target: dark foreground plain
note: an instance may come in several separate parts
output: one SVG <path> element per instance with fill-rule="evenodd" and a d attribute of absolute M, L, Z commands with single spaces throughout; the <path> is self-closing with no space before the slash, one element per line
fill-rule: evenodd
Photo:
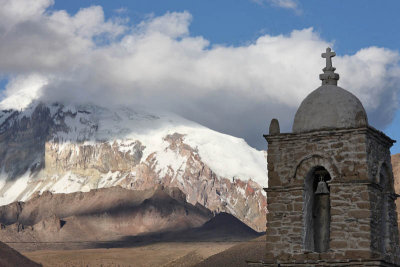
<path fill-rule="evenodd" d="M 234 242 L 175 242 L 173 243 L 159 243 L 137 247 L 127 248 L 95 249 L 71 250 L 44 250 L 22 253 L 27 257 L 36 262 L 40 263 L 44 266 L 108 266 L 124 266 L 153 267 L 164 266 L 168 267 L 177 266 L 192 266 L 213 255 L 238 244 Z"/>
<path fill-rule="evenodd" d="M 22 253 L 27 257 L 34 261 L 41 263 L 44 267 L 57 266 L 108 266 L 112 267 L 117 266 L 154 267 L 158 266 L 171 267 L 193 267 L 234 266 L 242 267 L 247 266 L 246 260 L 255 261 L 259 261 L 264 259 L 265 249 L 264 235 L 248 241 L 234 242 L 172 242 L 174 243 L 165 242 L 130 248 L 93 249 L 75 250 L 45 250 Z"/>
<path fill-rule="evenodd" d="M 229 261 L 226 256 L 230 256 L 229 249 L 233 248 L 235 252 L 239 251 L 243 258 L 235 259 L 244 263 L 247 258 L 243 251 L 247 253 L 253 253 L 262 249 L 247 248 L 251 246 L 263 247 L 262 236 L 233 216 L 226 213 L 220 213 L 200 227 L 189 229 L 138 236 L 126 237 L 124 241 L 79 243 L 49 243 L 35 244 L 42 248 L 34 251 L 31 246 L 27 246 L 22 243 L 16 243 L 10 244 L 19 250 L 24 255 L 32 260 L 45 266 L 150 266 L 164 266 L 168 267 L 183 266 L 193 266 L 215 255 L 212 261 Z M 222 260 L 216 254 L 227 251 L 229 254 L 222 254 Z M 257 255 L 254 259 L 259 260 Z"/>

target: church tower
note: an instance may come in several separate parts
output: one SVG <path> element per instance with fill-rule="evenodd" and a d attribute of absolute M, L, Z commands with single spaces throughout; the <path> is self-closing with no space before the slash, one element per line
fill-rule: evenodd
<path fill-rule="evenodd" d="M 337 85 L 339 79 L 331 60 L 336 54 L 329 48 L 321 56 L 326 59 L 326 66 L 320 76 L 322 85 L 307 96 L 301 104 L 295 116 L 292 133 L 280 133 L 279 124 L 275 118 L 271 121 L 269 132 L 265 137 L 268 142 L 268 176 L 267 201 L 268 205 L 266 239 L 266 266 L 400 266 L 399 237 L 395 201 L 396 197 L 391 162 L 390 148 L 395 141 L 369 125 L 366 113 L 362 104 L 357 97 Z"/>

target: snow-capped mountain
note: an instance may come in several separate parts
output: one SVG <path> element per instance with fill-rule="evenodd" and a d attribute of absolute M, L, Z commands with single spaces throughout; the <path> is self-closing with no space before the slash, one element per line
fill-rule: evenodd
<path fill-rule="evenodd" d="M 213 211 L 225 211 L 234 215 L 258 231 L 264 230 L 265 224 L 266 200 L 262 187 L 267 185 L 267 166 L 264 152 L 251 148 L 244 140 L 216 132 L 205 127 L 172 114 L 157 112 L 152 113 L 128 107 L 114 108 L 106 108 L 93 105 L 72 105 L 33 103 L 23 110 L 4 110 L 0 112 L 0 206 L 16 201 L 26 201 L 34 195 L 48 191 L 55 193 L 68 193 L 115 186 L 139 190 L 153 188 L 158 185 L 178 188 L 186 194 L 188 202 L 194 205 L 198 202 Z"/>

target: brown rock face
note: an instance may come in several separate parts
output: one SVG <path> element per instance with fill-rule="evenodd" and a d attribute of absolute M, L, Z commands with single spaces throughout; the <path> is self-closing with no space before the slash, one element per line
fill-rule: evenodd
<path fill-rule="evenodd" d="M 46 151 L 45 166 L 52 166 L 45 169 L 47 177 L 61 176 L 69 172 L 85 178 L 87 184 L 98 184 L 101 177 L 111 173 L 117 173 L 118 183 L 107 183 L 111 185 L 119 185 L 125 188 L 140 190 L 149 189 L 161 184 L 166 187 L 177 187 L 186 195 L 188 202 L 194 205 L 198 203 L 215 212 L 227 212 L 236 216 L 257 231 L 264 231 L 265 223 L 266 197 L 262 194 L 262 187 L 252 180 L 244 181 L 238 179 L 234 181 L 217 175 L 203 162 L 197 151 L 184 143 L 184 136 L 177 132 L 164 138 L 170 145 L 166 148 L 185 160 L 185 164 L 177 170 L 170 168 L 164 173 L 157 169 L 157 153 L 152 153 L 145 159 L 141 159 L 143 147 L 138 141 L 133 142 L 133 153 L 124 153 L 120 151 L 120 147 L 116 144 L 103 143 L 89 146 L 73 144 L 61 146 L 53 143 L 46 143 Z"/>
<path fill-rule="evenodd" d="M 9 179 L 14 179 L 31 169 L 40 168 L 39 164 L 34 164 L 38 158 L 43 158 L 45 153 L 44 149 L 44 145 L 51 131 L 56 129 L 49 113 L 49 109 L 43 105 L 38 105 L 35 109 L 30 118 L 24 117 L 20 118 L 20 112 L 11 110 L 7 111 L 2 111 L 0 115 L 0 119 L 7 118 L 0 126 L 0 141 L 2 145 L 0 147 L 0 164 L 9 175 Z"/>

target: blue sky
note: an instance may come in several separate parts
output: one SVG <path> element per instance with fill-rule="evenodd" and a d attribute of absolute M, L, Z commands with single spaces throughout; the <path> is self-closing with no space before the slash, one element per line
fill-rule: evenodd
<path fill-rule="evenodd" d="M 227 0 L 205 0 L 199 1 L 189 0 L 172 0 L 164 1 L 160 0 L 102 1 L 84 1 L 71 0 L 67 1 L 56 1 L 54 8 L 68 10 L 73 13 L 77 12 L 81 7 L 92 5 L 102 5 L 106 16 L 114 16 L 117 10 L 123 10 L 122 14 L 130 19 L 133 23 L 139 22 L 151 13 L 158 17 L 169 11 L 189 11 L 193 16 L 193 21 L 190 27 L 191 34 L 203 36 L 215 44 L 240 45 L 251 41 L 263 34 L 277 35 L 290 33 L 293 29 L 302 29 L 312 27 L 320 34 L 323 39 L 334 42 L 336 54 L 352 54 L 364 47 L 373 46 L 383 47 L 395 50 L 400 50 L 400 35 L 398 31 L 400 24 L 400 17 L 397 12 L 400 8 L 400 1 L 355 0 L 349 1 L 301 1 L 296 9 L 284 8 L 272 4 L 267 1 L 261 4 L 254 1 L 244 0 L 233 1 Z M 391 124 L 383 129 L 391 138 L 400 140 L 400 112 L 397 112 L 395 118 Z M 395 144 L 391 151 L 395 153 L 400 153 L 400 144 Z"/>
<path fill-rule="evenodd" d="M 400 139 L 400 111 L 396 112 L 400 82 L 399 62 L 400 35 L 398 34 L 400 1 L 371 1 L 363 0 L 341 1 L 251 0 L 228 1 L 224 0 L 181 0 L 111 1 L 79 0 L 60 1 L 38 0 L 37 11 L 24 15 L 24 19 L 14 20 L 16 15 L 5 16 L 4 25 L 13 24 L 20 25 L 18 35 L 25 34 L 24 40 L 30 40 L 19 51 L 31 50 L 40 56 L 36 59 L 24 58 L 20 65 L 16 63 L 20 58 L 6 60 L 13 47 L 20 45 L 19 37 L 6 36 L 2 43 L 16 38 L 3 53 L 4 72 L 0 63 L 0 88 L 5 88 L 10 79 L 15 79 L 10 93 L 21 84 L 29 84 L 30 90 L 38 84 L 49 84 L 47 94 L 61 98 L 67 98 L 73 95 L 71 87 L 85 84 L 86 96 L 81 95 L 83 88 L 77 88 L 75 94 L 80 98 L 102 95 L 108 100 L 116 95 L 115 88 L 98 91 L 94 88 L 121 87 L 120 93 L 126 99 L 144 97 L 138 102 L 162 106 L 216 130 L 244 138 L 251 145 L 260 149 L 265 148 L 265 141 L 260 138 L 267 131 L 269 120 L 273 117 L 279 118 L 283 131 L 289 131 L 294 113 L 301 100 L 319 84 L 318 76 L 325 62 L 318 57 L 325 46 L 332 45 L 338 57 L 333 60 L 341 79 L 338 83 L 359 96 L 368 112 L 371 124 L 395 139 Z M 185 51 L 175 57 L 177 61 L 166 67 L 178 70 L 205 68 L 189 79 L 178 77 L 166 77 L 162 69 L 152 77 L 153 73 L 143 73 L 143 77 L 150 75 L 150 80 L 136 78 L 125 80 L 110 69 L 102 68 L 102 60 L 112 60 L 118 50 L 125 49 L 128 42 L 146 43 L 145 48 L 158 43 L 142 41 L 148 39 L 166 42 L 161 45 L 166 52 L 158 58 L 143 51 L 143 46 L 133 44 L 138 53 L 130 51 L 125 57 L 132 57 L 128 70 L 141 71 L 148 61 L 161 62 L 174 61 L 165 57 L 177 50 Z M 62 10 L 67 11 L 69 24 L 76 23 L 76 27 L 69 32 L 67 26 L 58 32 L 54 26 L 44 28 L 52 14 Z M 89 79 L 92 75 L 103 76 L 104 72 L 110 76 L 109 80 L 93 83 Z M 42 19 L 42 23 L 21 30 L 24 21 L 33 22 L 32 17 Z M 244 92 L 244 88 L 229 90 L 242 82 L 256 89 Z M 280 60 L 284 63 L 280 68 L 289 72 L 275 73 L 274 65 Z M 270 59 L 272 51 L 277 51 L 275 44 L 282 47 L 276 60 Z M 109 49 L 104 49 L 98 40 L 106 40 L 105 44 L 111 44 Z M 392 153 L 400 153 L 400 144 L 392 147 Z M 134 90 L 126 85 L 135 83 L 140 86 Z M 176 33 L 162 23 L 180 29 Z M 159 31 L 163 38 L 154 37 L 153 31 Z M 177 97 L 171 98 L 171 93 L 185 100 L 174 102 Z M 265 78 L 260 77 L 260 70 L 265 67 Z M 76 19 L 81 10 L 90 10 L 83 15 Z M 33 47 L 38 39 L 43 39 L 43 43 Z M 191 91 L 175 88 L 196 87 Z M 138 25 L 144 25 L 139 32 L 134 32 Z M 195 75 L 205 75 L 204 79 L 197 80 Z M 89 58 L 99 64 L 88 65 Z M 209 76 L 208 68 L 218 74 Z M 127 63 L 118 61 L 114 68 Z M 197 62 L 193 67 L 185 60 Z M 104 22 L 99 16 L 103 11 L 105 17 Z M 264 66 L 261 59 L 270 60 Z M 230 69 L 235 64 L 245 66 Z M 239 79 L 224 84 L 233 77 Z M 277 81 L 269 81 L 274 77 L 280 77 Z M 138 55 L 146 60 L 137 61 Z M 91 54 L 87 60 L 83 53 Z M 53 44 L 45 50 L 44 45 Z M 208 87 L 219 87 L 215 91 Z M 101 9 L 90 8 L 99 5 Z M 2 14 L 0 10 L 0 31 Z M 260 68 L 255 72 L 252 66 Z M 30 0 L 17 0 L 22 3 Z M 253 57 L 245 58 L 250 53 Z M 154 96 L 161 96 L 156 101 Z M 71 80 L 77 81 L 71 85 Z"/>
<path fill-rule="evenodd" d="M 67 1 L 55 1 L 54 9 L 65 9 L 73 13 L 77 12 L 80 8 L 92 5 L 99 5 L 103 7 L 106 16 L 113 16 L 118 9 L 124 9 L 123 14 L 134 22 L 139 22 L 149 14 L 159 16 L 169 11 L 189 11 L 194 18 L 190 28 L 192 34 L 203 36 L 214 43 L 233 44 L 233 45 L 245 43 L 255 39 L 265 33 L 274 35 L 290 33 L 292 30 L 312 27 L 325 39 L 335 41 L 335 48 L 338 53 L 353 53 L 362 47 L 371 46 L 379 46 L 394 49 L 400 49 L 400 38 L 398 32 L 400 21 L 398 14 L 400 7 L 400 2 L 395 0 L 390 1 L 364 0 L 338 1 L 318 0 L 302 1 L 296 10 L 285 8 L 270 4 L 267 0 L 262 4 L 249 0 L 238 0 L 234 2 L 226 0 L 204 0 L 200 1 L 188 0 L 170 0 L 166 1 L 156 0 L 135 0 L 127 1 L 117 0 L 111 1 L 105 0 L 101 1 L 91 0 L 82 1 L 74 0 Z"/>

